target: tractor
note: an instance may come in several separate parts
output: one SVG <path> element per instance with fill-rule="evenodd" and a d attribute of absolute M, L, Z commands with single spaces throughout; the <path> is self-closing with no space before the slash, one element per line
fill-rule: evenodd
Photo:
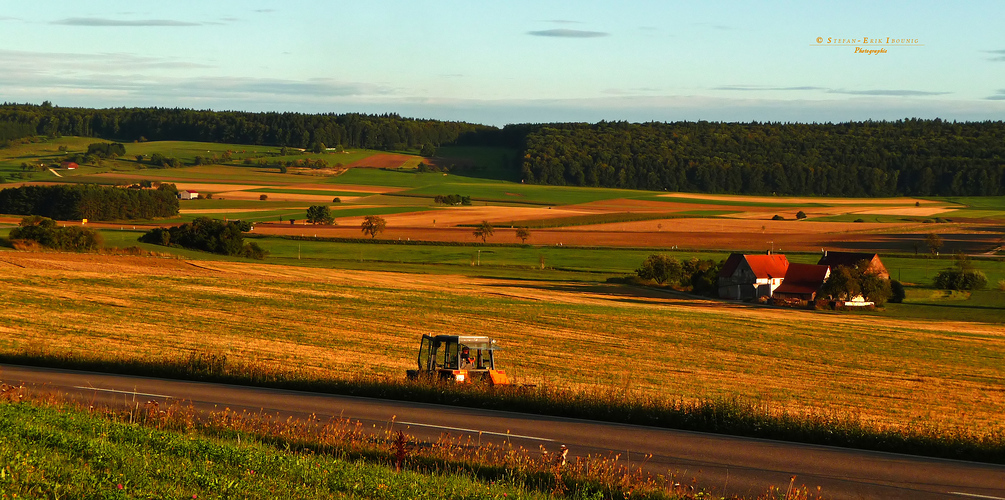
<path fill-rule="evenodd" d="M 423 335 L 418 354 L 418 370 L 407 370 L 407 377 L 411 379 L 426 378 L 459 383 L 485 382 L 491 385 L 509 385 L 509 380 L 504 371 L 494 369 L 494 351 L 498 350 L 496 341 L 486 336 Z"/>

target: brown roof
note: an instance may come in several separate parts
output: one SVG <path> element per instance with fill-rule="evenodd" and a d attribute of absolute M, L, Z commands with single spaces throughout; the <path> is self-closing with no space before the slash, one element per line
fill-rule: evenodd
<path fill-rule="evenodd" d="M 829 267 L 830 266 L 794 263 L 789 265 L 782 284 L 775 291 L 775 293 L 806 294 L 810 294 L 817 291 L 822 286 L 828 275 Z"/>
<path fill-rule="evenodd" d="M 826 265 L 833 268 L 838 266 L 853 267 L 860 261 L 865 260 L 871 262 L 878 254 L 872 253 L 838 252 L 829 251 L 818 261 L 818 265 Z"/>

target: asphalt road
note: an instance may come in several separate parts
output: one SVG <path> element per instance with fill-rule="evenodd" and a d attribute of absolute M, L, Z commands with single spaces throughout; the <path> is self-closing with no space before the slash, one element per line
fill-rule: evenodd
<path fill-rule="evenodd" d="M 696 478 L 698 485 L 716 492 L 752 496 L 765 492 L 771 484 L 786 489 L 795 475 L 795 485 L 821 489 L 824 499 L 1005 499 L 1005 467 L 977 463 L 691 432 L 526 414 L 417 403 L 185 381 L 8 365 L 0 365 L 0 381 L 47 387 L 73 398 L 107 403 L 158 400 L 183 400 L 202 410 L 225 407 L 297 417 L 316 416 L 341 416 L 383 428 L 394 418 L 395 426 L 421 439 L 435 439 L 445 432 L 458 436 L 468 434 L 485 439 L 506 440 L 534 450 L 543 445 L 552 451 L 565 443 L 573 456 L 618 454 L 635 468 L 648 455 L 642 466 L 653 473 L 676 475 L 683 484 Z"/>

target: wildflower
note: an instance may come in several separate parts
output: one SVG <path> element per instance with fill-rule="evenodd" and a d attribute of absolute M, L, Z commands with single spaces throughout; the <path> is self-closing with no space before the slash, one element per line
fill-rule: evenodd
<path fill-rule="evenodd" d="M 117 484 L 117 489 L 121 489 L 120 490 L 124 488 L 125 487 L 121 484 Z"/>

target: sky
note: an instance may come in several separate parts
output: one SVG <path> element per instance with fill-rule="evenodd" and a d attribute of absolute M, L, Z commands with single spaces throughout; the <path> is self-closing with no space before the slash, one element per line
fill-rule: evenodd
<path fill-rule="evenodd" d="M 348 2 L 311 0 L 263 1 L 39 1 L 0 3 L 0 101 L 91 107 L 177 107 L 214 110 L 397 113 L 403 116 L 493 124 L 586 121 L 726 121 L 825 122 L 927 118 L 967 121 L 1005 120 L 1005 1 L 893 2 L 563 1 L 407 1 L 373 0 Z"/>

